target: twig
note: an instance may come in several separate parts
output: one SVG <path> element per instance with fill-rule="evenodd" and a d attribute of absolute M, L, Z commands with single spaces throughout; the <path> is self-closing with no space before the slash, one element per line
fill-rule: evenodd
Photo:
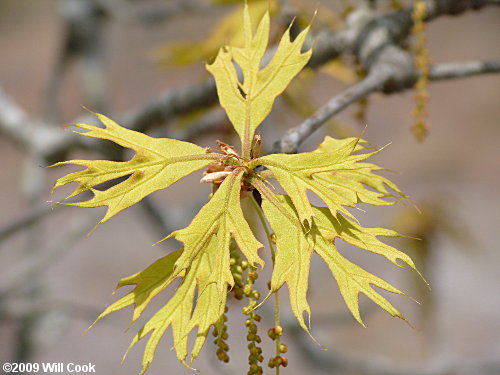
<path fill-rule="evenodd" d="M 282 139 L 275 144 L 274 148 L 274 152 L 295 153 L 302 142 L 323 124 L 332 117 L 350 105 L 374 92 L 382 90 L 388 79 L 392 79 L 390 72 L 390 67 L 379 66 L 379 69 L 371 72 L 366 78 L 331 98 L 326 104 L 321 107 L 310 117 L 305 120 L 298 126 L 289 130 Z M 500 61 L 486 61 L 482 62 L 448 63 L 438 64 L 431 66 L 430 79 L 434 81 L 446 79 L 468 77 L 468 76 L 500 72 Z M 412 74 L 417 74 L 415 70 Z"/>
<path fill-rule="evenodd" d="M 482 74 L 496 73 L 500 72 L 500 60 L 493 60 L 491 61 L 476 61 L 457 63 L 445 63 L 432 65 L 429 77 L 432 81 L 467 77 Z"/>
<path fill-rule="evenodd" d="M 72 144 L 71 139 L 74 138 L 71 134 L 63 132 L 43 122 L 30 118 L 19 105 L 4 92 L 0 86 L 0 132 L 7 136 L 23 150 L 31 154 L 38 155 L 42 155 L 44 150 L 58 149 L 66 142 Z"/>
<path fill-rule="evenodd" d="M 351 14 L 347 21 L 347 27 L 342 31 L 335 33 L 328 31 L 321 32 L 314 44 L 313 54 L 309 66 L 314 68 L 344 53 L 356 53 L 366 69 L 371 71 L 375 63 L 383 60 L 381 55 L 389 55 L 390 50 L 399 52 L 400 57 L 406 56 L 397 45 L 408 36 L 411 25 L 411 8 L 377 17 L 371 10 L 363 9 Z M 85 137 L 77 137 L 68 132 L 61 132 L 48 124 L 29 118 L 22 109 L 3 93 L 0 88 L 0 131 L 12 139 L 26 151 L 35 150 L 42 153 L 49 160 L 62 159 L 68 151 L 78 147 L 100 149 L 99 143 Z M 214 79 L 208 79 L 204 83 L 190 85 L 175 91 L 168 91 L 139 109 L 124 116 L 121 122 L 126 127 L 143 132 L 166 122 L 176 116 L 216 104 L 217 98 Z M 477 9 L 493 3 L 485 0 L 436 0 L 428 2 L 428 21 L 447 14 L 455 15 L 470 9 Z M 393 59 L 393 79 L 387 79 L 381 91 L 388 93 L 403 89 L 411 85 L 415 78 L 412 60 L 406 57 L 399 60 L 400 66 L 397 59 Z M 83 121 L 93 123 L 92 119 L 88 115 Z"/>
<path fill-rule="evenodd" d="M 283 138 L 274 145 L 274 152 L 279 153 L 295 153 L 302 142 L 323 124 L 331 117 L 353 103 L 366 96 L 377 89 L 380 84 L 379 79 L 370 75 L 361 81 L 335 96 L 331 99 L 311 116 L 304 121 L 300 125 L 289 130 Z"/>

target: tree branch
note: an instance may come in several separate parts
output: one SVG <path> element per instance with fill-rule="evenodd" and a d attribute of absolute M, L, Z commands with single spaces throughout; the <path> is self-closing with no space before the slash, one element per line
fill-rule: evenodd
<path fill-rule="evenodd" d="M 351 104 L 356 102 L 360 99 L 375 91 L 380 85 L 380 80 L 372 75 L 369 76 L 330 99 L 326 104 L 321 107 L 311 116 L 305 120 L 299 125 L 289 130 L 281 140 L 275 143 L 272 153 L 296 153 L 300 144 L 331 117 L 338 113 Z"/>
<path fill-rule="evenodd" d="M 299 125 L 287 131 L 284 137 L 275 143 L 273 150 L 276 153 L 296 153 L 301 143 L 322 125 L 332 117 L 350 105 L 376 91 L 382 91 L 387 81 L 393 78 L 390 72 L 390 68 L 385 69 L 383 65 L 380 68 L 373 71 L 364 79 L 331 98 L 326 104 L 321 107 L 311 116 L 305 120 Z M 475 75 L 500 72 L 500 61 L 479 61 L 477 62 L 451 63 L 436 64 L 431 66 L 429 78 L 433 81 L 455 78 L 461 78 Z M 418 77 L 418 71 L 411 73 Z"/>
<path fill-rule="evenodd" d="M 399 47 L 399 43 L 407 38 L 412 25 L 411 8 L 378 16 L 369 7 L 361 7 L 348 16 L 346 28 L 340 32 L 322 31 L 314 43 L 313 55 L 308 65 L 314 68 L 342 54 L 354 53 L 369 73 L 366 79 L 344 93 L 341 106 L 337 109 L 336 104 L 329 102 L 330 109 L 318 116 L 320 122 L 327 118 L 329 112 L 337 113 L 349 104 L 348 95 L 363 97 L 376 90 L 388 93 L 399 91 L 412 86 L 418 76 L 414 68 L 411 56 Z M 95 140 L 77 136 L 68 132 L 61 132 L 48 124 L 29 118 L 19 107 L 0 90 L 0 131 L 12 139 L 26 151 L 38 153 L 50 161 L 63 159 L 68 151 L 78 147 L 85 148 L 100 149 Z M 175 91 L 168 91 L 139 109 L 124 116 L 122 120 L 117 119 L 126 127 L 143 132 L 168 121 L 174 117 L 216 104 L 217 98 L 215 84 L 212 78 L 200 84 L 194 84 Z M 442 15 L 456 15 L 471 9 L 477 9 L 493 3 L 486 0 L 427 0 L 428 13 L 427 20 L 430 21 Z M 81 120 L 92 123 L 96 121 L 88 116 Z M 291 140 L 287 150 L 292 150 L 295 141 Z M 384 76 L 384 80 L 372 78 L 380 74 Z"/>
<path fill-rule="evenodd" d="M 476 75 L 494 73 L 500 73 L 500 60 L 495 61 L 474 61 L 459 63 L 445 63 L 432 65 L 430 69 L 429 79 L 433 81 L 449 79 L 462 78 Z"/>

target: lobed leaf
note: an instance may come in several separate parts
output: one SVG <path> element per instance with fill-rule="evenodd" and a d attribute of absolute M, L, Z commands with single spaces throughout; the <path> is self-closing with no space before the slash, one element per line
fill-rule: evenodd
<path fill-rule="evenodd" d="M 115 302 L 106 308 L 104 312 L 100 314 L 92 326 L 100 320 L 113 312 L 120 310 L 133 304 L 134 308 L 132 322 L 133 323 L 141 316 L 144 310 L 152 299 L 169 285 L 174 280 L 171 276 L 173 272 L 175 263 L 184 249 L 180 249 L 159 259 L 145 269 L 133 275 L 120 280 L 117 286 L 117 289 L 124 286 L 137 285 L 132 291 Z"/>
<path fill-rule="evenodd" d="M 286 210 L 292 217 L 296 217 L 295 211 L 291 205 L 286 204 L 283 196 L 276 196 L 281 207 L 274 204 L 264 197 L 262 207 L 264 213 L 276 236 L 276 242 L 277 250 L 275 256 L 275 261 L 271 281 L 271 293 L 277 291 L 285 282 L 288 285 L 291 307 L 294 314 L 297 318 L 302 328 L 309 331 L 304 321 L 303 313 L 306 312 L 310 316 L 310 308 L 307 302 L 306 296 L 308 288 L 308 281 L 310 266 L 310 258 L 314 248 L 309 242 L 298 220 L 291 221 L 288 215 L 284 215 L 283 210 Z"/>
<path fill-rule="evenodd" d="M 264 69 L 260 69 L 262 60 L 268 43 L 270 22 L 268 11 L 262 18 L 256 30 L 255 35 L 252 35 L 252 26 L 248 6 L 245 4 L 243 25 L 244 37 L 244 47 L 227 47 L 221 48 L 214 62 L 206 67 L 215 78 L 219 100 L 243 143 L 243 157 L 249 158 L 250 143 L 257 128 L 270 112 L 276 97 L 281 94 L 291 81 L 307 63 L 312 51 L 301 52 L 309 27 L 302 31 L 292 43 L 290 39 L 289 29 L 285 32 L 271 61 Z M 243 74 L 243 83 L 239 81 L 234 63 L 238 64 Z"/>
<path fill-rule="evenodd" d="M 381 169 L 372 164 L 359 162 L 371 156 L 375 153 L 352 154 L 357 151 L 365 150 L 365 147 L 361 146 L 359 138 L 349 138 L 339 141 L 327 136 L 323 142 L 315 151 L 293 155 L 285 154 L 272 154 L 253 160 L 249 166 L 262 165 L 273 171 L 273 175 L 290 197 L 299 215 L 300 222 L 308 228 L 312 225 L 313 211 L 312 206 L 307 195 L 307 191 L 311 191 L 325 202 L 333 215 L 340 212 L 346 216 L 354 218 L 345 207 L 354 207 L 360 202 L 378 205 L 389 205 L 394 203 L 381 198 L 395 197 L 386 190 L 385 183 L 398 193 L 400 193 L 399 189 L 392 183 L 383 177 L 376 175 L 372 171 Z M 368 190 L 367 185 L 376 191 Z"/>
<path fill-rule="evenodd" d="M 216 283 L 214 283 L 215 263 L 217 256 L 217 240 L 214 236 L 206 246 L 205 250 L 194 259 L 189 269 L 183 275 L 182 282 L 172 298 L 159 310 L 153 316 L 138 332 L 134 337 L 125 355 L 139 341 L 150 333 L 152 333 L 145 347 L 142 363 L 143 367 L 141 374 L 145 372 L 153 361 L 156 349 L 160 340 L 168 328 L 172 326 L 174 345 L 178 359 L 185 364 L 188 351 L 188 335 L 198 326 L 197 338 L 191 353 L 192 360 L 197 357 L 206 338 L 210 327 L 219 321 L 224 312 L 226 298 L 226 294 L 217 293 Z M 132 324 L 139 318 L 151 299 L 165 289 L 173 280 L 174 264 L 184 249 L 181 249 L 160 259 L 139 273 L 121 280 L 118 287 L 129 285 L 136 285 L 135 289 L 108 307 L 98 318 L 95 323 L 109 314 L 134 304 Z M 196 289 L 198 296 L 195 303 Z"/>
<path fill-rule="evenodd" d="M 173 237 L 184 244 L 184 251 L 175 264 L 177 273 L 189 267 L 194 258 L 202 251 L 213 236 L 217 236 L 217 254 L 214 267 L 215 271 L 214 275 L 219 293 L 226 294 L 226 283 L 232 286 L 234 282 L 229 265 L 230 250 L 229 249 L 231 238 L 235 239 L 241 251 L 252 265 L 258 264 L 263 267 L 265 262 L 258 256 L 258 250 L 264 246 L 256 239 L 243 215 L 240 204 L 241 183 L 244 170 L 240 168 L 227 177 L 207 204 L 197 214 L 188 227 L 174 232 L 165 238 Z"/>
<path fill-rule="evenodd" d="M 256 165 L 262 165 L 271 170 L 276 179 L 291 198 L 299 215 L 300 220 L 308 229 L 312 224 L 312 206 L 307 195 L 307 190 L 311 191 L 324 201 L 333 213 L 339 211 L 348 216 L 353 216 L 343 206 L 354 206 L 357 202 L 339 193 L 316 177 L 317 174 L 339 170 L 356 168 L 355 162 L 367 158 L 369 154 L 352 156 L 351 153 L 355 150 L 357 143 L 356 139 L 333 150 L 326 150 L 323 146 L 312 152 L 291 155 L 287 154 L 272 154 L 257 159 L 252 162 Z"/>
<path fill-rule="evenodd" d="M 312 207 L 314 218 L 312 227 L 307 232 L 300 224 L 299 217 L 292 200 L 289 196 L 275 195 L 276 204 L 264 196 L 262 208 L 276 236 L 276 258 L 271 285 L 271 292 L 277 291 L 286 281 L 289 289 L 291 307 L 301 326 L 308 331 L 305 325 L 303 316 L 304 312 L 310 313 L 306 297 L 308 286 L 309 258 L 314 250 L 328 265 L 337 283 L 348 308 L 359 323 L 364 325 L 360 315 L 358 299 L 359 293 L 363 293 L 378 305 L 392 315 L 404 319 L 400 312 L 388 301 L 371 287 L 373 285 L 396 294 L 406 295 L 380 278 L 364 270 L 342 256 L 338 251 L 335 245 L 335 239 L 339 238 L 361 248 L 384 256 L 395 264 L 397 259 L 401 259 L 416 271 L 415 267 L 409 256 L 380 241 L 375 236 L 396 236 L 395 232 L 377 228 L 364 228 L 338 214 L 334 217 L 328 208 Z M 290 214 L 285 216 L 284 210 Z M 295 220 L 290 219 L 292 214 Z"/>
<path fill-rule="evenodd" d="M 57 188 L 73 182 L 78 183 L 77 187 L 65 200 L 89 190 L 94 194 L 92 199 L 82 202 L 65 204 L 82 207 L 91 207 L 108 206 L 107 212 L 99 224 L 103 223 L 121 211 L 137 203 L 151 193 L 166 188 L 189 174 L 206 166 L 221 156 L 206 152 L 204 148 L 188 142 L 165 138 L 153 138 L 141 133 L 124 128 L 102 114 L 95 114 L 106 127 L 102 128 L 86 124 L 77 124 L 73 126 L 89 131 L 85 132 L 74 132 L 88 137 L 109 140 L 121 146 L 135 151 L 135 155 L 130 161 L 118 162 L 103 160 L 73 160 L 57 163 L 52 166 L 58 166 L 71 164 L 87 167 L 84 170 L 70 174 L 58 179 L 53 187 L 53 191 Z M 125 176 L 130 176 L 125 181 L 101 191 L 93 188 L 98 185 Z"/>

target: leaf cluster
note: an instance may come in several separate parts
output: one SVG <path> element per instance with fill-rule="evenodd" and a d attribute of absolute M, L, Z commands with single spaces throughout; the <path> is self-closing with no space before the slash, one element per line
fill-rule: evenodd
<path fill-rule="evenodd" d="M 140 317 L 151 300 L 179 278 L 181 282 L 174 295 L 136 334 L 130 346 L 150 334 L 144 353 L 142 374 L 150 366 L 160 339 L 168 328 L 172 327 L 174 346 L 178 359 L 188 366 L 188 337 L 196 328 L 196 340 L 191 351 L 191 361 L 198 356 L 211 326 L 219 325 L 226 304 L 227 292 L 235 285 L 230 266 L 230 245 L 235 243 L 252 268 L 265 267 L 259 251 L 263 246 L 254 235 L 243 214 L 240 201 L 257 193 L 262 199 L 261 209 L 276 237 L 276 245 L 270 295 L 278 291 L 286 283 L 288 287 L 291 307 L 300 325 L 309 332 L 303 313 L 312 314 L 306 299 L 311 254 L 317 253 L 329 267 L 353 316 L 362 324 L 358 303 L 358 294 L 362 292 L 391 315 L 403 318 L 397 309 L 371 286 L 377 287 L 399 295 L 403 293 L 380 278 L 364 270 L 341 255 L 334 242 L 339 239 L 365 250 L 384 256 L 395 265 L 407 265 L 415 270 L 415 265 L 407 255 L 380 241 L 378 237 L 396 237 L 397 233 L 386 229 L 362 227 L 347 208 L 363 203 L 379 206 L 390 205 L 403 196 L 395 184 L 375 173 L 383 169 L 365 160 L 378 151 L 370 151 L 366 142 L 358 138 L 336 139 L 327 137 L 315 151 L 293 155 L 281 154 L 259 156 L 261 138 L 255 135 L 256 130 L 270 112 L 275 100 L 308 62 L 312 51 L 302 51 L 308 28 L 291 41 L 288 29 L 284 34 L 271 61 L 262 69 L 262 59 L 268 45 L 270 23 L 269 14 L 265 13 L 257 26 L 253 28 L 249 8 L 245 7 L 243 22 L 243 42 L 240 47 L 227 46 L 220 49 L 214 62 L 206 67 L 215 79 L 220 102 L 241 140 L 241 152 L 220 141 L 219 149 L 215 150 L 168 138 L 157 139 L 122 127 L 102 114 L 96 114 L 105 128 L 82 124 L 75 125 L 83 136 L 109 140 L 135 152 L 132 160 L 121 162 L 102 160 L 70 160 L 55 165 L 75 164 L 86 168 L 57 179 L 54 189 L 73 182 L 78 184 L 68 198 L 90 190 L 94 196 L 86 201 L 70 204 L 82 207 L 108 207 L 102 223 L 154 192 L 166 188 L 191 173 L 207 167 L 202 181 L 214 185 L 214 192 L 189 225 L 168 235 L 182 243 L 180 249 L 161 258 L 145 269 L 120 281 L 118 288 L 135 284 L 133 290 L 109 306 L 97 320 L 133 304 L 132 324 Z M 126 176 L 126 180 L 104 190 L 95 189 L 97 185 Z M 315 193 L 327 207 L 316 207 L 309 202 L 308 192 Z M 276 193 L 276 183 L 280 185 L 286 194 Z"/>

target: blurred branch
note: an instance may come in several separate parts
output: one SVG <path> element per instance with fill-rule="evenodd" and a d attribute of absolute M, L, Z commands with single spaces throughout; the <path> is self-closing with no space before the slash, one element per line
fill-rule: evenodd
<path fill-rule="evenodd" d="M 273 149 L 273 153 L 296 153 L 300 144 L 331 117 L 350 105 L 362 98 L 377 90 L 383 77 L 377 77 L 374 75 L 369 75 L 364 79 L 335 96 L 324 105 L 317 110 L 313 115 L 305 120 L 298 126 L 287 131 L 285 135 L 281 140 L 276 142 Z"/>
<path fill-rule="evenodd" d="M 185 0 L 181 1 L 169 1 L 149 7 L 142 2 L 138 2 L 139 4 L 135 6 L 130 5 L 128 8 L 128 18 L 133 19 L 137 19 L 144 23 L 154 24 L 167 21 L 180 15 L 196 11 L 206 10 L 208 4 L 199 0 Z M 110 7 L 108 6 L 109 0 L 100 0 L 103 5 L 109 7 L 111 12 L 121 8 L 116 6 Z M 123 0 L 119 1 L 123 4 Z"/>
<path fill-rule="evenodd" d="M 371 70 L 367 77 L 331 98 L 326 104 L 321 107 L 311 116 L 305 120 L 299 125 L 287 131 L 284 137 L 274 145 L 274 152 L 295 153 L 302 142 L 329 119 L 350 105 L 376 91 L 382 91 L 389 81 L 393 80 L 393 74 L 390 67 L 391 59 L 388 59 Z M 437 64 L 431 66 L 430 79 L 433 81 L 455 78 L 461 78 L 475 75 L 500 72 L 500 61 L 488 61 L 482 62 L 451 63 Z M 412 77 L 418 76 L 417 71 L 413 69 L 407 73 Z M 398 51 L 392 51 L 397 57 Z M 412 84 L 406 88 L 409 89 L 414 85 Z"/>
<path fill-rule="evenodd" d="M 73 138 L 70 134 L 61 132 L 57 129 L 41 121 L 35 119 L 29 118 L 22 108 L 9 97 L 0 86 L 0 132 L 5 135 L 24 151 L 32 155 L 39 155 L 44 153 L 48 150 L 60 148 L 66 141 L 71 144 L 70 139 Z"/>
<path fill-rule="evenodd" d="M 77 60 L 81 60 L 82 79 L 86 102 L 96 110 L 105 111 L 105 79 L 103 71 L 103 57 L 105 49 L 103 37 L 106 23 L 110 19 L 110 14 L 100 1 L 92 0 L 61 0 L 58 5 L 60 16 L 63 21 L 63 27 L 61 31 L 62 38 L 60 42 L 56 61 L 46 90 L 45 101 L 45 120 L 58 123 L 60 92 L 64 76 L 71 63 Z M 108 2 L 108 6 L 115 4 L 112 0 Z"/>
<path fill-rule="evenodd" d="M 480 74 L 499 73 L 500 71 L 500 59 L 495 61 L 475 61 L 459 63 L 448 63 L 438 64 L 431 66 L 429 78 L 432 80 L 442 80 L 447 79 L 462 78 Z"/>
<path fill-rule="evenodd" d="M 213 79 L 209 79 L 204 82 L 190 85 L 174 91 L 168 91 L 156 98 L 152 100 L 143 107 L 136 111 L 124 116 L 122 124 L 128 128 L 143 132 L 154 126 L 163 124 L 174 117 L 185 114 L 197 109 L 208 107 L 216 103 L 217 99 L 215 83 Z"/>
<path fill-rule="evenodd" d="M 418 75 L 414 68 L 411 56 L 398 45 L 408 37 L 412 25 L 411 8 L 379 16 L 369 7 L 361 7 L 348 16 L 346 28 L 338 32 L 325 31 L 320 33 L 314 44 L 314 50 L 309 66 L 316 67 L 344 53 L 355 53 L 364 67 L 369 73 L 366 79 L 344 93 L 359 95 L 358 99 L 375 90 L 390 93 L 409 88 L 413 85 Z M 76 137 L 72 134 L 58 131 L 47 124 L 34 119 L 29 119 L 19 106 L 10 99 L 0 89 L 0 131 L 15 141 L 26 151 L 42 153 L 48 161 L 64 158 L 65 154 L 76 147 L 100 149 L 95 140 L 84 137 Z M 148 103 L 143 107 L 124 116 L 120 122 L 126 127 L 143 132 L 162 124 L 175 117 L 202 108 L 208 107 L 216 103 L 217 99 L 215 84 L 212 78 L 200 84 L 193 84 L 174 91 L 168 91 Z M 443 15 L 455 15 L 473 9 L 478 9 L 492 3 L 485 0 L 434 0 L 428 2 L 428 21 Z M 285 150 L 294 150 L 294 141 L 290 141 L 290 146 L 285 146 L 288 141 L 284 139 Z M 96 121 L 86 116 L 82 121 L 91 123 Z M 351 101 L 346 101 L 336 113 L 346 107 Z M 320 123 L 328 112 L 320 115 Z M 383 79 L 374 77 L 377 74 L 382 74 Z M 344 96 L 343 101 L 348 98 Z"/>

